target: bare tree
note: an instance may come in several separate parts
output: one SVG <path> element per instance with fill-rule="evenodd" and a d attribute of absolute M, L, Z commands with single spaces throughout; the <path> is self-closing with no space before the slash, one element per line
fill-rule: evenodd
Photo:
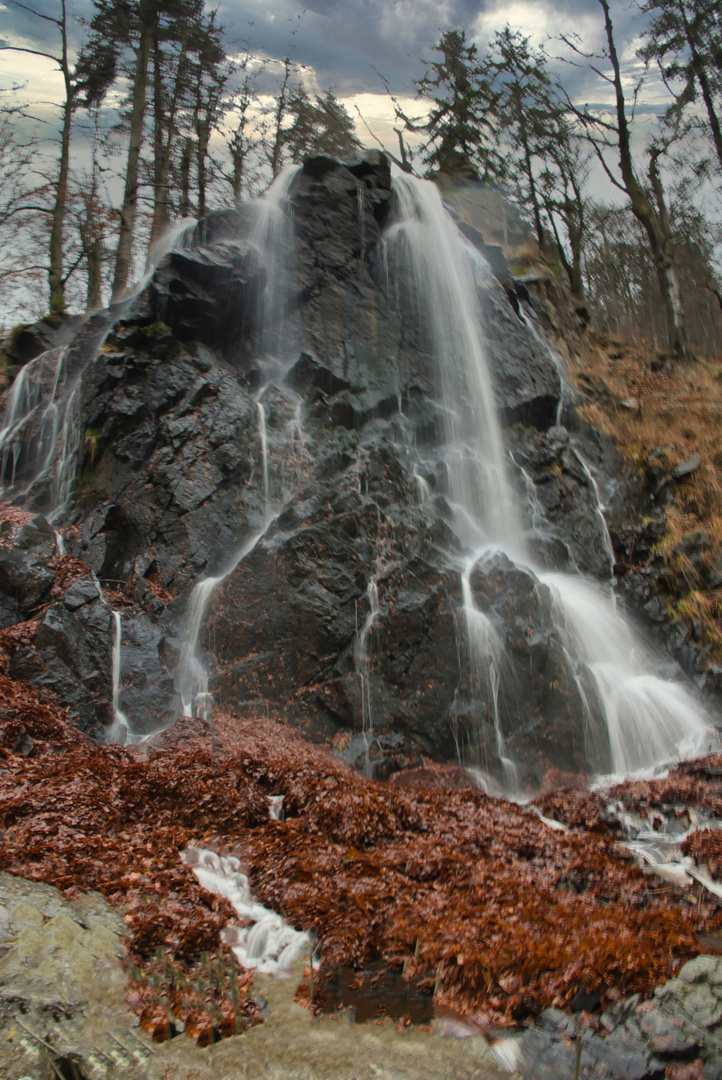
<path fill-rule="evenodd" d="M 668 223 L 669 219 L 659 167 L 659 157 L 668 149 L 669 141 L 655 143 L 648 152 L 649 187 L 639 179 L 633 156 L 630 123 L 608 0 L 599 0 L 604 16 L 607 45 L 605 56 L 611 67 L 611 74 L 604 73 L 592 62 L 592 70 L 610 84 L 614 91 L 616 120 L 611 122 L 586 109 L 581 110 L 567 97 L 568 106 L 584 126 L 586 135 L 611 183 L 627 195 L 632 211 L 644 230 L 657 276 L 666 325 L 668 346 L 679 360 L 686 361 L 694 359 L 688 339 L 679 285 L 674 263 L 674 251 Z M 617 178 L 607 160 L 610 150 L 616 158 L 621 179 Z M 570 38 L 563 38 L 578 56 L 583 55 L 590 60 Z"/>
<path fill-rule="evenodd" d="M 52 205 L 45 211 L 50 217 L 48 287 L 50 311 L 62 312 L 66 307 L 65 295 L 64 252 L 63 248 L 64 230 L 67 211 L 71 132 L 73 116 L 81 86 L 71 66 L 68 43 L 68 26 L 66 0 L 58 0 L 59 12 L 57 16 L 51 16 L 17 0 L 8 0 L 12 5 L 57 28 L 59 39 L 59 48 L 55 53 L 26 46 L 0 45 L 0 50 L 21 52 L 50 59 L 57 65 L 62 75 L 64 87 L 64 97 L 59 107 L 61 114 L 60 137 L 57 171 L 53 181 Z"/>

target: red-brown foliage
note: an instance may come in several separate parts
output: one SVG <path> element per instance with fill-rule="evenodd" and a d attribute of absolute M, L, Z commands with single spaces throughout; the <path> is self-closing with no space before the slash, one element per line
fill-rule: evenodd
<path fill-rule="evenodd" d="M 1 745 L 12 746 L 14 725 L 24 724 L 37 746 L 28 760 L 6 750 L 5 768 L 0 768 L 0 823 L 5 830 L 0 858 L 2 869 L 53 884 L 69 895 L 95 888 L 126 911 L 131 959 L 148 970 L 160 948 L 166 962 L 189 972 L 202 954 L 218 949 L 218 930 L 234 916 L 227 903 L 204 892 L 179 855 L 189 845 L 206 845 L 239 856 L 249 869 L 254 895 L 297 927 L 316 931 L 327 966 L 364 965 L 379 959 L 411 976 L 436 970 L 437 1002 L 489 1024 L 509 1023 L 553 1004 L 565 1006 L 580 987 L 601 992 L 603 1004 L 633 991 L 647 994 L 699 950 L 697 932 L 717 925 L 714 904 L 692 905 L 616 854 L 613 839 L 580 826 L 595 826 L 580 792 L 579 831 L 565 836 L 541 823 L 531 810 L 470 790 L 417 789 L 371 782 L 352 772 L 332 754 L 304 743 L 289 727 L 274 721 L 221 716 L 201 734 L 156 750 L 93 746 L 71 727 L 61 710 L 37 693 L 0 676 Z M 166 1022 L 144 994 L 142 971 L 134 983 L 135 1004 L 151 1028 Z M 267 795 L 284 794 L 286 821 L 269 820 Z"/>

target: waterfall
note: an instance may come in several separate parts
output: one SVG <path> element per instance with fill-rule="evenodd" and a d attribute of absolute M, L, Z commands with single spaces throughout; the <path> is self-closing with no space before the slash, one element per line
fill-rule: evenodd
<path fill-rule="evenodd" d="M 496 412 L 491 379 L 479 330 L 480 314 L 477 296 L 477 267 L 469 248 L 462 241 L 433 184 L 404 175 L 396 178 L 394 188 L 398 204 L 398 221 L 387 230 L 386 241 L 392 261 L 400 263 L 411 277 L 417 308 L 426 321 L 438 364 L 444 413 L 447 419 L 447 462 L 450 478 L 450 497 L 475 521 L 486 544 L 497 543 L 523 550 L 521 521 L 507 474 L 507 457 Z"/>
<path fill-rule="evenodd" d="M 281 383 L 295 357 L 291 350 L 293 335 L 287 340 L 285 315 L 288 275 L 293 266 L 294 241 L 286 207 L 289 188 L 300 167 L 290 166 L 283 170 L 262 197 L 249 204 L 251 215 L 247 240 L 257 248 L 266 272 L 266 285 L 256 313 L 258 332 L 258 358 L 270 375 L 256 397 L 262 467 L 263 519 L 238 548 L 228 565 L 221 573 L 203 578 L 193 587 L 188 608 L 176 676 L 176 688 L 181 698 L 183 715 L 209 717 L 212 713 L 213 699 L 209 689 L 208 671 L 200 653 L 200 637 L 207 612 L 216 589 L 252 552 L 278 518 L 283 508 L 282 503 L 274 508 L 270 501 L 269 466 L 269 443 L 265 408 L 261 399 L 271 386 Z M 300 408 L 296 407 L 287 428 L 288 443 L 290 449 L 301 430 Z"/>
<path fill-rule="evenodd" d="M 176 680 L 176 686 L 182 701 L 183 715 L 188 716 L 196 714 L 208 719 L 212 711 L 212 697 L 209 692 L 207 670 L 199 652 L 199 638 L 211 598 L 216 589 L 256 547 L 279 516 L 280 510 L 267 516 L 261 526 L 253 532 L 239 548 L 226 570 L 216 576 L 207 577 L 196 584 L 191 594 Z"/>
<path fill-rule="evenodd" d="M 372 577 L 368 583 L 366 594 L 369 606 L 369 612 L 359 632 L 357 632 L 354 654 L 356 670 L 358 675 L 361 694 L 362 714 L 362 734 L 365 736 L 373 730 L 373 721 L 370 668 L 367 650 L 367 639 L 380 610 L 378 587 L 376 577 Z"/>
<path fill-rule="evenodd" d="M 56 348 L 44 352 L 24 366 L 18 374 L 7 398 L 3 427 L 0 431 L 0 482 L 5 495 L 12 493 L 18 499 L 30 505 L 36 488 L 42 483 L 47 487 L 49 499 L 49 516 L 52 521 L 59 515 L 72 487 L 80 439 L 78 379 L 67 390 L 66 348 Z"/>
<path fill-rule="evenodd" d="M 516 766 L 506 747 L 514 710 L 505 708 L 505 700 L 514 701 L 513 670 L 492 615 L 479 609 L 471 581 L 472 571 L 491 554 L 501 551 L 520 569 L 551 590 L 557 625 L 585 707 L 590 710 L 583 685 L 591 681 L 606 730 L 608 756 L 590 762 L 596 774 L 605 771 L 607 757 L 615 774 L 630 774 L 692 755 L 717 741 L 707 716 L 685 687 L 657 676 L 652 650 L 597 586 L 576 574 L 545 573 L 532 563 L 521 521 L 537 512 L 529 476 L 524 477 L 531 506 L 525 507 L 509 481 L 505 452 L 481 327 L 480 290 L 489 287 L 488 273 L 479 270 L 479 255 L 459 234 L 434 184 L 399 174 L 393 179 L 398 214 L 386 234 L 387 261 L 401 269 L 399 280 L 407 283 L 407 300 L 424 325 L 438 368 L 443 415 L 447 418 L 444 457 L 450 480 L 449 500 L 454 516 L 452 525 L 469 553 L 459 569 L 471 684 L 476 700 L 476 737 L 471 764 L 483 766 L 490 757 L 498 760 L 507 792 L 515 790 Z M 584 460 L 579 461 L 595 493 L 600 524 L 613 569 L 613 553 L 596 482 Z"/>
<path fill-rule="evenodd" d="M 131 741 L 129 737 L 131 733 L 129 720 L 120 707 L 121 653 L 121 635 L 122 629 L 120 612 L 110 608 L 114 627 L 114 634 L 112 652 L 112 696 L 113 722 L 107 734 L 107 742 L 123 744 Z"/>

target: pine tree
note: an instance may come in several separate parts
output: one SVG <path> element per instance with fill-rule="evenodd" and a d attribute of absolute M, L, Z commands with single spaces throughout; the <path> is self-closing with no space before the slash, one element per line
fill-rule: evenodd
<path fill-rule="evenodd" d="M 719 117 L 722 106 L 722 11 L 718 0 L 645 0 L 642 11 L 653 16 L 645 34 L 646 44 L 640 53 L 648 60 L 655 59 L 659 64 L 667 85 L 673 90 L 675 101 L 668 114 L 668 119 L 672 121 L 701 98 L 707 115 L 706 129 L 714 148 L 719 167 L 722 170 L 722 125 Z"/>
<path fill-rule="evenodd" d="M 297 163 L 310 156 L 324 155 L 339 159 L 345 159 L 357 152 L 361 145 L 355 134 L 353 121 L 344 106 L 329 89 L 323 97 L 316 96 L 312 101 L 301 85 L 290 94 L 287 110 L 294 120 L 283 137 L 292 162 Z"/>
<path fill-rule="evenodd" d="M 428 62 L 426 76 L 415 83 L 419 96 L 431 99 L 432 105 L 426 123 L 415 126 L 404 117 L 409 128 L 423 131 L 428 138 L 422 159 L 429 169 L 443 172 L 470 171 L 485 181 L 502 178 L 506 172 L 504 160 L 498 149 L 498 91 L 493 88 L 493 75 L 482 61 L 474 44 L 467 44 L 464 30 L 449 30 L 444 33 L 435 49 L 442 59 Z"/>

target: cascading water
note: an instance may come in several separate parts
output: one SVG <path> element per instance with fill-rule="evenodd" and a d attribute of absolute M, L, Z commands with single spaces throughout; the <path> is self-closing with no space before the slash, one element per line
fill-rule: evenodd
<path fill-rule="evenodd" d="M 622 776 L 650 769 L 656 764 L 691 756 L 700 749 L 709 733 L 708 723 L 691 697 L 681 685 L 663 680 L 653 674 L 653 659 L 643 641 L 615 608 L 607 593 L 594 583 L 580 577 L 540 573 L 540 580 L 550 587 L 559 611 L 559 619 L 568 649 L 590 672 L 606 720 L 611 756 L 611 773 Z"/>
<path fill-rule="evenodd" d="M 361 628 L 357 633 L 354 653 L 360 688 L 362 709 L 362 734 L 365 736 L 373 730 L 372 697 L 370 677 L 370 667 L 367 646 L 368 637 L 379 614 L 380 609 L 377 579 L 373 576 L 368 583 L 366 594 L 369 606 L 368 614 Z"/>
<path fill-rule="evenodd" d="M 449 502 L 454 513 L 453 527 L 471 555 L 460 569 L 472 688 L 476 697 L 477 737 L 472 743 L 470 764 L 484 767 L 489 756 L 496 759 L 506 791 L 516 788 L 516 765 L 506 746 L 513 717 L 505 715 L 504 700 L 514 698 L 514 687 L 506 684 L 506 646 L 490 615 L 480 610 L 471 581 L 476 566 L 498 551 L 551 591 L 564 646 L 587 711 L 601 712 L 609 748 L 605 757 L 588 750 L 587 757 L 593 772 L 611 772 L 629 774 L 696 753 L 717 742 L 711 725 L 685 687 L 656 676 L 653 656 L 607 595 L 580 576 L 541 572 L 531 560 L 522 525 L 522 507 L 511 483 L 480 326 L 479 291 L 488 285 L 488 276 L 478 273 L 479 255 L 466 244 L 444 208 L 435 185 L 399 174 L 394 181 L 398 218 L 386 233 L 389 262 L 401 268 L 403 279 L 410 282 L 408 302 L 425 325 L 438 366 L 443 412 L 447 419 L 444 458 L 449 477 Z M 612 565 L 613 555 L 596 485 L 584 462 L 580 462 L 594 488 Z M 587 704 L 589 694 L 582 688 L 591 682 L 596 700 Z M 594 728 L 594 716 L 588 715 L 588 728 Z M 491 745 L 485 731 L 493 732 Z"/>
<path fill-rule="evenodd" d="M 444 208 L 438 191 L 433 184 L 405 176 L 396 179 L 394 188 L 398 203 L 398 221 L 386 232 L 386 242 L 395 259 L 408 269 L 416 295 L 416 309 L 426 318 L 438 365 L 447 431 L 447 463 L 450 479 L 450 496 L 476 524 L 485 543 L 513 548 L 522 535 L 521 522 L 507 474 L 507 458 L 496 414 L 492 384 L 479 331 L 479 314 L 476 296 L 477 282 L 475 263 Z"/>
<path fill-rule="evenodd" d="M 40 354 L 21 369 L 8 396 L 4 424 L 0 434 L 0 482 L 4 492 L 12 493 L 17 500 L 30 505 L 41 486 L 47 490 L 49 520 L 55 520 L 60 513 L 72 487 L 80 438 L 77 379 L 68 390 L 67 348 L 56 348 Z"/>
<path fill-rule="evenodd" d="M 121 615 L 118 611 L 110 609 L 113 621 L 114 631 L 112 654 L 112 703 L 114 719 L 107 735 L 107 742 L 123 744 L 129 741 L 129 736 L 131 732 L 129 720 L 120 706 L 122 625 Z"/>
<path fill-rule="evenodd" d="M 209 692 L 207 669 L 199 653 L 199 643 L 200 635 L 211 598 L 216 589 L 254 549 L 266 534 L 279 515 L 279 510 L 266 518 L 261 526 L 253 532 L 240 548 L 226 570 L 216 576 L 208 577 L 197 583 L 191 594 L 184 639 L 181 650 L 176 682 L 176 686 L 182 700 L 183 716 L 198 715 L 207 719 L 212 710 L 212 697 Z"/>
<path fill-rule="evenodd" d="M 181 698 L 183 715 L 209 717 L 213 707 L 206 665 L 199 651 L 201 632 L 214 591 L 240 564 L 266 535 L 281 513 L 282 503 L 274 507 L 271 503 L 268 435 L 265 407 L 261 399 L 272 384 L 281 382 L 295 356 L 289 352 L 288 329 L 284 316 L 287 292 L 286 284 L 293 261 L 294 242 L 285 204 L 290 186 L 299 168 L 292 165 L 282 172 L 264 195 L 249 206 L 250 224 L 247 239 L 257 249 L 266 273 L 266 284 L 256 314 L 258 360 L 270 375 L 256 397 L 260 441 L 263 506 L 262 520 L 239 547 L 227 566 L 221 573 L 204 578 L 196 584 L 191 594 L 176 677 L 176 688 Z M 288 431 L 290 445 L 299 431 L 300 417 L 296 409 Z"/>
<path fill-rule="evenodd" d="M 600 521 L 601 529 L 610 566 L 609 572 L 611 577 L 614 571 L 615 561 L 614 549 L 609 530 L 604 513 L 604 507 L 602 503 L 599 487 L 596 480 L 587 463 L 578 450 L 574 450 L 574 456 L 579 463 L 595 495 L 596 505 L 595 511 Z"/>

